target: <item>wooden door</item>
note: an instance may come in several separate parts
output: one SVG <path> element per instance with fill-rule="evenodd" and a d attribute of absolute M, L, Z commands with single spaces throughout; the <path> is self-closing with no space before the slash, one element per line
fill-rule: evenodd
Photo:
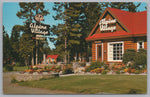
<path fill-rule="evenodd" d="M 97 61 L 102 61 L 102 46 L 103 45 L 99 44 L 97 46 Z"/>

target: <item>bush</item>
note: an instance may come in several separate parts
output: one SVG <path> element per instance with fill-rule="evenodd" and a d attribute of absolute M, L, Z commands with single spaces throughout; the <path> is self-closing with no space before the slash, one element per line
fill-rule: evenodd
<path fill-rule="evenodd" d="M 116 71 L 116 74 L 120 74 L 120 71 Z"/>
<path fill-rule="evenodd" d="M 23 66 L 25 65 L 20 62 L 16 62 L 15 66 L 20 67 L 18 66 Z"/>
<path fill-rule="evenodd" d="M 147 64 L 147 53 L 145 49 L 139 49 L 136 55 L 136 57 L 135 64 L 139 66 L 139 65 L 143 65 L 143 66 Z"/>
<path fill-rule="evenodd" d="M 8 64 L 5 66 L 5 70 L 8 71 L 13 71 L 13 66 Z"/>
<path fill-rule="evenodd" d="M 97 68 L 101 68 L 102 66 L 103 64 L 104 66 L 104 62 L 92 62 L 91 65 L 86 68 L 85 72 L 91 72 L 89 71 L 93 70 Z"/>
<path fill-rule="evenodd" d="M 69 74 L 73 73 L 73 68 L 67 67 L 69 68 L 65 68 L 62 73 L 65 74 Z"/>
<path fill-rule="evenodd" d="M 85 61 L 84 63 L 80 63 L 81 68 L 82 67 L 85 67 L 86 65 Z"/>
<path fill-rule="evenodd" d="M 135 73 L 136 74 L 140 74 L 140 70 L 136 70 Z"/>
<path fill-rule="evenodd" d="M 135 61 L 136 53 L 137 52 L 133 49 L 126 49 L 123 55 L 123 63 L 127 64 L 129 61 Z"/>
<path fill-rule="evenodd" d="M 11 83 L 18 83 L 18 81 L 14 78 L 12 78 Z"/>
<path fill-rule="evenodd" d="M 104 72 L 103 70 L 101 74 L 107 74 L 107 71 L 105 69 Z"/>

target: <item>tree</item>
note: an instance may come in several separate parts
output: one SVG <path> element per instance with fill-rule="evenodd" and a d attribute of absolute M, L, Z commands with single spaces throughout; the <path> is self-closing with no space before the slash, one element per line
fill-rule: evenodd
<path fill-rule="evenodd" d="M 44 10 L 44 6 L 45 7 L 43 3 L 42 2 L 32 3 L 31 2 L 27 3 L 21 3 L 23 2 L 19 3 L 20 9 L 19 13 L 18 11 L 16 15 L 21 19 L 24 19 L 26 23 L 27 22 L 32 22 L 34 18 L 35 14 L 41 13 L 44 17 L 45 16 L 48 14 L 51 14 L 47 11 L 49 10 Z"/>
<path fill-rule="evenodd" d="M 61 48 L 62 53 L 64 56 L 64 62 L 67 63 L 67 53 L 71 52 L 69 50 L 77 45 L 81 43 L 80 42 L 79 40 L 81 35 L 80 33 L 81 29 L 81 25 L 79 25 L 79 21 L 81 14 L 80 10 L 78 10 L 82 5 L 82 3 L 55 3 L 55 5 L 53 9 L 57 12 L 57 15 L 55 16 L 54 17 L 55 20 L 60 20 L 64 21 L 63 23 L 56 25 L 58 26 L 53 26 L 53 33 L 54 31 L 57 36 L 58 36 L 56 46 L 58 49 Z"/>
<path fill-rule="evenodd" d="M 32 37 L 36 37 L 32 34 L 31 33 L 29 27 L 29 25 L 28 24 L 32 22 L 33 22 L 34 18 L 35 15 L 40 13 L 41 14 L 44 16 L 47 16 L 45 15 L 50 14 L 47 9 L 46 11 L 44 8 L 44 6 L 45 8 L 44 3 L 40 2 L 32 3 L 31 2 L 25 3 L 21 3 L 23 2 L 19 3 L 20 9 L 20 11 L 16 14 L 20 19 L 24 19 L 24 23 L 23 32 L 24 33 L 26 34 L 23 34 L 21 38 L 20 43 L 25 43 L 25 45 L 22 45 L 20 44 L 21 47 L 19 47 L 20 51 L 19 49 L 20 52 L 19 52 L 21 56 L 25 59 L 28 59 L 26 58 L 29 53 L 30 55 L 31 57 L 32 55 L 32 60 L 33 60 L 35 56 L 34 57 L 35 53 L 34 55 L 35 52 L 34 51 L 35 45 L 35 41 L 33 41 Z M 24 49 L 26 48 L 30 48 L 32 50 Z M 28 52 L 28 53 L 24 53 L 24 52 Z M 41 45 L 40 47 L 42 47 Z M 27 50 L 29 51 L 26 51 Z"/>
<path fill-rule="evenodd" d="M 11 47 L 12 49 L 10 42 L 9 36 L 5 30 L 5 28 L 3 25 L 3 65 L 5 66 L 7 64 L 11 64 L 12 57 L 11 54 Z"/>
<path fill-rule="evenodd" d="M 137 12 L 138 10 L 137 9 L 141 4 L 142 3 L 137 3 L 139 4 L 135 5 L 134 2 L 125 2 L 127 3 L 123 2 L 109 2 L 105 3 L 102 3 L 103 7 L 106 8 L 104 7 L 109 7 L 113 8 L 122 9 L 126 10 L 130 12 Z"/>
<path fill-rule="evenodd" d="M 19 56 L 19 46 L 20 36 L 23 29 L 23 26 L 19 25 L 15 25 L 12 29 L 12 31 L 10 41 L 11 39 L 10 43 L 11 41 L 12 51 L 11 49 L 12 53 L 11 52 L 13 59 L 14 60 L 18 62 L 20 57 Z"/>
<path fill-rule="evenodd" d="M 84 16 L 81 22 L 80 22 L 82 26 L 82 35 L 80 39 L 81 43 L 79 47 L 79 49 L 82 56 L 85 52 L 86 54 L 86 58 L 87 60 L 85 61 L 88 61 L 88 57 L 91 56 L 91 51 L 92 45 L 91 45 L 92 43 L 88 41 L 88 43 L 85 39 L 87 36 L 88 38 L 88 36 L 92 30 L 98 20 L 103 12 L 103 10 L 100 3 L 83 3 L 83 8 L 81 9 L 83 14 L 84 14 Z"/>

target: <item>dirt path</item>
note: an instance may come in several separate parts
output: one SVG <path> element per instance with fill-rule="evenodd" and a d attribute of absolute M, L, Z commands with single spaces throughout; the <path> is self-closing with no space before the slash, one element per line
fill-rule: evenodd
<path fill-rule="evenodd" d="M 3 94 L 74 94 L 76 93 L 65 91 L 63 91 L 51 90 L 39 88 L 33 88 L 24 86 L 20 86 L 16 84 L 12 84 L 11 81 L 11 75 L 16 72 L 6 72 L 4 73 L 3 74 Z"/>

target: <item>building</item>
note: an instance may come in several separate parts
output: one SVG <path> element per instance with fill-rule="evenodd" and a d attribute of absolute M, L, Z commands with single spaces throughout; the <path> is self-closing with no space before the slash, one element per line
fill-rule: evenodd
<path fill-rule="evenodd" d="M 46 62 L 49 63 L 56 63 L 57 61 L 58 55 L 47 55 Z"/>
<path fill-rule="evenodd" d="M 118 63 L 122 62 L 122 60 L 123 54 L 126 49 L 135 49 L 136 51 L 140 48 L 148 49 L 147 48 L 147 11 L 139 12 L 135 12 L 135 13 L 113 8 L 107 8 L 101 16 L 94 27 L 89 35 L 86 39 L 88 41 L 92 41 L 92 61 L 104 61 L 108 63 Z"/>

